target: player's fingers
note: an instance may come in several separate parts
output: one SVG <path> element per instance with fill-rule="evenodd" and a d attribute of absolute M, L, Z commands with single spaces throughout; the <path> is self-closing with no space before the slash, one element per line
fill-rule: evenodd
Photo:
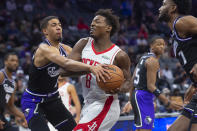
<path fill-rule="evenodd" d="M 98 72 L 98 74 L 100 78 L 103 82 L 106 82 L 105 78 L 101 72 Z"/>
<path fill-rule="evenodd" d="M 100 81 L 100 77 L 98 73 L 95 73 L 96 78 L 99 83 Z"/>
<path fill-rule="evenodd" d="M 103 72 L 104 72 L 106 77 L 109 79 L 111 79 L 111 76 L 109 70 L 108 70 L 104 68 L 103 67 Z"/>
<path fill-rule="evenodd" d="M 100 65 L 104 68 L 108 68 L 108 64 L 102 64 Z"/>
<path fill-rule="evenodd" d="M 110 79 L 111 79 L 111 77 L 109 71 L 108 72 L 105 68 L 103 71 L 101 71 L 105 78 Z"/>

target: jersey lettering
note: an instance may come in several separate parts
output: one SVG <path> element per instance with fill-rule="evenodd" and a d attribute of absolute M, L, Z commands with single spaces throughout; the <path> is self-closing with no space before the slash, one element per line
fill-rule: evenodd
<path fill-rule="evenodd" d="M 138 84 L 139 82 L 140 77 L 138 73 L 139 73 L 140 69 L 138 68 L 137 67 L 135 75 L 134 84 Z"/>
<path fill-rule="evenodd" d="M 182 58 L 182 61 L 184 65 L 187 64 L 187 61 L 184 55 L 183 51 L 179 51 L 178 55 Z"/>

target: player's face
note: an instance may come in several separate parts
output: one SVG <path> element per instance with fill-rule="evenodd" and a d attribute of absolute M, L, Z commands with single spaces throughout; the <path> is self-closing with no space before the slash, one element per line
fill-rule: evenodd
<path fill-rule="evenodd" d="M 111 26 L 109 26 L 106 22 L 106 18 L 102 16 L 98 15 L 97 16 L 96 15 L 92 21 L 90 31 L 90 36 L 94 38 L 96 37 L 96 38 L 100 36 L 105 35 L 111 31 Z"/>
<path fill-rule="evenodd" d="M 62 29 L 60 21 L 57 19 L 50 19 L 52 20 L 48 21 L 48 25 L 46 29 L 45 30 L 45 35 L 51 39 L 56 41 L 60 41 L 62 37 Z"/>
<path fill-rule="evenodd" d="M 154 44 L 151 46 L 153 47 L 151 47 L 153 52 L 158 55 L 162 55 L 164 53 L 165 45 L 165 41 L 162 39 L 158 39 L 156 40 L 155 40 Z"/>
<path fill-rule="evenodd" d="M 172 5 L 174 5 L 172 1 L 170 0 L 163 0 L 163 4 L 162 5 L 159 9 L 159 21 L 163 21 L 168 22 L 170 19 L 170 15 L 169 10 Z"/>
<path fill-rule="evenodd" d="M 11 72 L 15 72 L 17 69 L 19 64 L 18 57 L 15 55 L 9 55 L 8 59 L 5 61 L 5 65 L 7 69 Z"/>

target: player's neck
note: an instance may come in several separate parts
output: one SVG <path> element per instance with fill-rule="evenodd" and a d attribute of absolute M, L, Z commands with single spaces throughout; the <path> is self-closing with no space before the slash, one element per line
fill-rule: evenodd
<path fill-rule="evenodd" d="M 59 48 L 59 41 L 55 41 L 48 37 L 49 38 L 47 38 L 51 45 L 57 48 Z"/>
<path fill-rule="evenodd" d="M 172 15 L 172 16 L 169 22 L 167 23 L 169 27 L 171 30 L 172 31 L 173 30 L 173 26 L 175 19 L 176 19 L 181 15 L 179 14 L 176 14 Z"/>
<path fill-rule="evenodd" d="M 155 53 L 151 48 L 150 53 L 153 53 L 154 57 L 156 57 L 158 59 L 162 56 L 157 54 L 157 53 Z"/>
<path fill-rule="evenodd" d="M 108 37 L 102 37 L 104 38 L 94 39 L 94 47 L 98 50 L 96 51 L 100 51 L 110 48 L 113 43 L 111 41 Z"/>
<path fill-rule="evenodd" d="M 10 72 L 5 66 L 5 71 L 7 76 L 11 81 L 12 78 L 12 72 Z"/>

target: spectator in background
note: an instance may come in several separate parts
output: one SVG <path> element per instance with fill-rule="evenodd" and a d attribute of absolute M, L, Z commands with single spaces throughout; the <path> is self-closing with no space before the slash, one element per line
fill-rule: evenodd
<path fill-rule="evenodd" d="M 122 0 L 121 7 L 120 6 L 122 16 L 126 18 L 133 16 L 132 15 L 132 5 L 130 0 Z"/>
<path fill-rule="evenodd" d="M 24 74 L 27 75 L 29 74 L 29 70 L 32 62 L 32 58 L 30 53 L 28 52 L 26 52 L 25 55 L 24 62 L 20 65 L 22 65 L 22 69 L 24 70 Z"/>
<path fill-rule="evenodd" d="M 148 29 L 147 29 L 145 24 L 141 24 L 140 30 L 138 34 L 138 39 L 139 37 L 142 38 L 147 39 L 148 37 Z"/>
<path fill-rule="evenodd" d="M 33 6 L 31 2 L 31 0 L 27 0 L 26 4 L 24 6 L 24 10 L 27 14 L 28 13 L 33 11 Z"/>
<path fill-rule="evenodd" d="M 15 1 L 16 0 L 7 0 L 6 3 L 6 7 L 8 11 L 15 11 L 17 8 Z"/>
<path fill-rule="evenodd" d="M 83 18 L 79 18 L 77 26 L 78 30 L 83 30 L 88 31 L 89 30 L 89 26 L 85 24 Z"/>
<path fill-rule="evenodd" d="M 162 74 L 166 80 L 170 83 L 172 83 L 174 79 L 173 75 L 172 70 L 170 70 L 167 64 L 163 70 L 162 68 Z"/>

